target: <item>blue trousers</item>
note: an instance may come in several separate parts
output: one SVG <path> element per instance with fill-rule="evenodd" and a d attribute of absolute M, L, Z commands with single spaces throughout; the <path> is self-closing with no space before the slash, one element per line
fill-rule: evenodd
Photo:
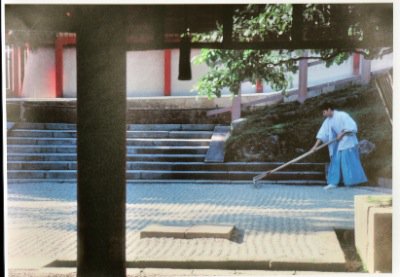
<path fill-rule="evenodd" d="M 346 186 L 351 186 L 367 182 L 368 180 L 361 164 L 359 152 L 357 146 L 340 151 L 334 151 L 334 155 L 332 156 L 328 171 L 328 184 L 336 185 L 337 187 L 341 182 Z"/>

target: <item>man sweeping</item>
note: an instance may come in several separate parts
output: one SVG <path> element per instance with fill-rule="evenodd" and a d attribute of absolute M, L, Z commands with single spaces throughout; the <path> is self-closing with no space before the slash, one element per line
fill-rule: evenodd
<path fill-rule="evenodd" d="M 325 119 L 321 127 L 316 136 L 317 140 L 311 151 L 314 151 L 322 143 L 336 139 L 336 142 L 329 144 L 330 166 L 329 164 L 327 183 L 329 184 L 323 188 L 327 190 L 337 188 L 341 182 L 346 186 L 351 186 L 367 182 L 368 181 L 360 161 L 358 146 L 358 141 L 356 136 L 357 130 L 357 125 L 350 115 L 343 111 L 335 110 L 333 105 L 330 103 L 324 103 L 322 106 L 323 115 Z"/>

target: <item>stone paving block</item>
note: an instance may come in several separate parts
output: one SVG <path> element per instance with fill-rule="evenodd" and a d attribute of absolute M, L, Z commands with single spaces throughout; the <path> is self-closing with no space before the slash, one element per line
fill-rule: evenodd
<path fill-rule="evenodd" d="M 370 208 L 369 215 L 368 238 L 368 242 L 369 244 L 367 256 L 368 256 L 367 265 L 369 273 L 382 272 L 387 273 L 392 272 L 392 207 L 374 207 Z"/>
<path fill-rule="evenodd" d="M 185 238 L 191 239 L 196 238 L 216 238 L 231 239 L 232 234 L 234 229 L 234 225 L 221 226 L 217 225 L 196 225 L 187 229 L 185 233 Z"/>
<path fill-rule="evenodd" d="M 354 216 L 355 226 L 355 244 L 359 255 L 366 267 L 370 273 L 379 272 L 391 272 L 392 268 L 392 218 L 391 195 L 371 196 L 373 195 L 357 195 L 354 199 L 355 212 Z"/>
<path fill-rule="evenodd" d="M 204 183 L 196 182 L 185 183 L 173 180 L 167 185 L 163 183 L 128 183 L 127 188 L 126 219 L 126 250 L 127 266 L 153 267 L 158 266 L 179 266 L 183 268 L 204 268 L 244 270 L 270 270 L 279 262 L 295 261 L 299 265 L 305 262 L 318 263 L 327 267 L 310 266 L 308 270 L 331 270 L 328 262 L 337 262 L 330 255 L 331 251 L 335 252 L 340 246 L 330 244 L 326 232 L 335 237 L 332 227 L 340 229 L 354 229 L 353 199 L 356 194 L 382 194 L 382 189 L 369 187 L 340 188 L 328 193 L 319 187 L 270 185 L 255 189 L 247 183 L 231 185 L 223 182 Z M 19 264 L 32 268 L 42 267 L 44 264 L 32 263 L 35 257 L 46 258 L 44 265 L 56 260 L 70 261 L 71 265 L 76 263 L 77 252 L 76 245 L 76 182 L 62 183 L 53 181 L 42 182 L 9 183 L 7 193 L 8 229 L 8 261 L 20 268 Z M 180 226 L 234 224 L 243 234 L 238 240 L 214 239 L 210 238 L 188 239 L 160 238 L 140 239 L 140 232 L 145 227 L 154 223 Z M 301 270 L 282 267 L 278 270 Z M 26 261 L 22 261 L 20 257 L 27 257 Z"/>
<path fill-rule="evenodd" d="M 140 238 L 149 238 L 153 237 L 157 238 L 164 237 L 177 238 L 184 239 L 185 237 L 185 232 L 187 229 L 187 227 L 173 226 L 154 225 L 150 225 L 140 232 Z"/>

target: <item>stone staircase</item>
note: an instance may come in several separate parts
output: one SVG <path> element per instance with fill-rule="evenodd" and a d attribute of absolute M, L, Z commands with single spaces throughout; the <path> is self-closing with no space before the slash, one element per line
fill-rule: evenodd
<path fill-rule="evenodd" d="M 216 181 L 221 182 L 252 182 L 252 178 L 256 175 L 281 165 L 283 163 L 263 163 L 259 162 L 245 163 L 239 162 L 217 163 L 204 163 L 215 125 L 211 124 L 168 124 L 148 125 L 134 124 L 127 126 L 127 182 L 152 182 L 156 181 L 171 182 L 176 182 L 180 180 L 200 182 Z M 77 176 L 76 135 L 76 124 L 40 123 L 17 123 L 8 132 L 8 177 L 10 181 L 18 180 L 75 181 Z M 263 181 L 270 183 L 325 185 L 325 163 L 295 163 L 282 171 L 273 174 Z"/>

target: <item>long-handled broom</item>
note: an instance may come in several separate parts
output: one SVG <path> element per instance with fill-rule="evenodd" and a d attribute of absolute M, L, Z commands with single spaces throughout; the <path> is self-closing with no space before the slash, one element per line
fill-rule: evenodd
<path fill-rule="evenodd" d="M 254 177 L 253 178 L 253 183 L 256 188 L 257 186 L 257 181 L 258 181 L 273 173 L 278 171 L 288 166 L 293 163 L 297 162 L 307 157 L 325 147 L 337 141 L 336 137 L 335 139 L 334 139 L 323 144 L 317 147 L 316 149 L 312 150 L 311 150 L 292 160 L 272 170 L 268 171 L 265 172 Z M 345 135 L 352 133 L 352 132 L 348 131 L 350 132 L 345 132 Z"/>

